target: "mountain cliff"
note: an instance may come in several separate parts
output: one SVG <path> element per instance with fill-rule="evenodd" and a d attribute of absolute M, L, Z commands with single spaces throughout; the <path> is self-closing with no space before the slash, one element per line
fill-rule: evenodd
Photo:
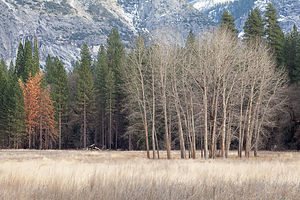
<path fill-rule="evenodd" d="M 96 54 L 100 44 L 104 44 L 109 33 L 112 28 L 116 28 L 119 30 L 122 42 L 126 47 L 130 47 L 130 45 L 139 32 L 150 37 L 155 33 L 165 30 L 176 32 L 186 35 L 190 29 L 199 32 L 208 27 L 214 25 L 211 20 L 184 0 L 50 0 L 34 0 L 30 1 L 20 0 L 0 0 L 0 38 L 2 42 L 0 44 L 0 56 L 9 62 L 11 58 L 15 58 L 18 45 L 19 42 L 27 39 L 31 40 L 36 33 L 39 43 L 41 65 L 43 64 L 48 53 L 52 56 L 59 56 L 64 62 L 67 68 L 71 69 L 75 61 L 79 57 L 81 44 L 85 41 L 91 49 L 93 54 Z"/>
<path fill-rule="evenodd" d="M 228 9 L 232 13 L 236 20 L 236 25 L 239 30 L 242 30 L 245 22 L 250 11 L 252 9 L 255 7 L 259 7 L 263 13 L 270 2 L 277 8 L 280 24 L 284 32 L 291 31 L 294 24 L 295 24 L 300 28 L 300 0 L 188 0 L 195 8 L 209 16 L 214 22 L 219 23 L 221 19 L 221 16 L 224 11 Z"/>

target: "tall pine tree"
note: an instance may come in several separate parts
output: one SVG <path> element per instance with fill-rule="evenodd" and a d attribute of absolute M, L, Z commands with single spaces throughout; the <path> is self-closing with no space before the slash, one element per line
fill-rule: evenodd
<path fill-rule="evenodd" d="M 22 78 L 25 83 L 28 78 L 30 73 L 31 73 L 32 76 L 36 75 L 35 74 L 33 69 L 34 69 L 33 65 L 32 50 L 31 42 L 30 41 L 26 41 L 25 43 L 24 52 L 24 71 L 22 77 Z"/>
<path fill-rule="evenodd" d="M 283 52 L 284 42 L 284 34 L 279 25 L 276 8 L 271 4 L 269 4 L 266 9 L 265 15 L 265 19 L 264 19 L 266 26 L 265 32 L 267 40 L 267 42 L 269 46 L 272 50 L 277 61 L 277 66 L 279 66 L 283 64 L 284 58 Z"/>
<path fill-rule="evenodd" d="M 98 140 L 100 140 L 100 138 L 98 138 L 100 132 L 101 134 L 101 144 L 103 147 L 106 143 L 105 140 L 106 136 L 105 127 L 105 121 L 106 117 L 105 113 L 105 109 L 107 93 L 106 80 L 108 74 L 108 70 L 107 57 L 105 46 L 101 45 L 98 54 L 97 58 L 97 62 L 95 64 L 95 91 L 96 103 L 97 111 L 96 115 L 97 123 L 96 125 L 97 129 L 95 133 L 95 144 L 98 145 Z"/>
<path fill-rule="evenodd" d="M 114 76 L 114 80 L 108 80 L 114 82 L 115 96 L 111 103 L 113 102 L 115 103 L 115 111 L 113 119 L 114 119 L 115 125 L 114 123 L 115 133 L 115 140 L 114 144 L 115 148 L 118 148 L 118 139 L 119 135 L 124 133 L 126 128 L 127 123 L 125 114 L 123 111 L 123 102 L 125 98 L 124 85 L 123 74 L 124 76 L 123 69 L 124 71 L 123 66 L 125 55 L 125 49 L 120 40 L 120 36 L 118 30 L 113 28 L 111 31 L 109 36 L 107 40 L 107 46 L 108 44 L 107 51 L 108 63 L 109 73 L 113 78 Z"/>
<path fill-rule="evenodd" d="M 49 54 L 46 59 L 45 73 L 45 77 L 46 83 L 50 85 L 50 91 L 51 97 L 54 102 L 54 107 L 56 112 L 55 117 L 56 120 L 58 125 L 58 129 L 59 149 L 63 148 L 62 147 L 62 134 L 64 127 L 65 124 L 66 126 L 67 120 L 69 100 L 69 94 L 68 79 L 66 71 L 63 65 L 61 60 L 57 57 L 52 60 Z"/>
<path fill-rule="evenodd" d="M 235 27 L 234 18 L 228 10 L 226 10 L 222 15 L 222 17 L 220 27 L 223 28 L 224 28 L 231 32 L 235 35 L 237 36 L 238 32 L 238 31 Z"/>
<path fill-rule="evenodd" d="M 1 146 L 5 147 L 7 139 L 8 139 L 7 129 L 8 119 L 8 108 L 7 104 L 8 90 L 8 85 L 7 68 L 3 60 L 1 60 L 0 63 L 0 106 L 0 139 L 1 141 L 0 146 Z"/>
<path fill-rule="evenodd" d="M 23 45 L 20 41 L 17 54 L 16 63 L 15 69 L 18 77 L 24 76 L 24 50 Z"/>
<path fill-rule="evenodd" d="M 284 62 L 286 66 L 291 82 L 296 82 L 297 76 L 295 76 L 296 72 L 300 65 L 298 61 L 300 61 L 299 58 L 299 54 L 298 50 L 300 50 L 299 45 L 299 39 L 300 39 L 297 27 L 295 24 L 291 33 L 287 33 L 285 37 L 284 50 Z"/>
<path fill-rule="evenodd" d="M 39 57 L 39 53 L 38 44 L 37 37 L 36 35 L 34 40 L 33 55 L 33 66 L 32 73 L 34 74 L 39 73 L 40 69 Z"/>
<path fill-rule="evenodd" d="M 8 126 L 10 130 L 10 134 L 12 139 L 13 147 L 14 148 L 19 148 L 23 147 L 22 144 L 22 140 L 24 139 L 25 135 L 25 122 L 24 124 L 25 114 L 23 108 L 24 107 L 23 94 L 22 90 L 19 83 L 18 82 L 18 76 L 16 72 L 15 67 L 11 64 L 8 75 L 8 98 L 7 105 L 9 106 L 8 115 Z"/>
<path fill-rule="evenodd" d="M 246 22 L 245 21 L 244 30 L 244 39 L 247 41 L 253 41 L 262 40 L 265 35 L 264 30 L 264 26 L 263 19 L 261 13 L 261 11 L 257 7 L 251 11 Z"/>
<path fill-rule="evenodd" d="M 91 71 L 91 61 L 92 61 L 90 52 L 88 47 L 85 43 L 82 45 L 81 54 L 81 58 L 78 73 L 79 74 L 77 84 L 77 110 L 79 114 L 79 119 L 83 136 L 83 147 L 85 148 L 87 147 L 88 139 L 88 132 L 91 133 L 93 132 L 93 127 L 91 126 L 87 127 L 93 122 L 93 116 L 95 108 L 94 87 L 93 79 Z"/>

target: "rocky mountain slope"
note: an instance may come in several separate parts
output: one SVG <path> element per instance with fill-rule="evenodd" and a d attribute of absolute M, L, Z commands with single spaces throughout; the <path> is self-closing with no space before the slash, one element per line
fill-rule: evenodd
<path fill-rule="evenodd" d="M 58 56 L 63 60 L 67 68 L 71 69 L 76 59 L 78 59 L 82 43 L 86 42 L 95 56 L 100 45 L 105 43 L 111 28 L 117 28 L 120 33 L 122 41 L 128 48 L 138 33 L 142 33 L 151 36 L 155 33 L 161 32 L 165 30 L 176 32 L 186 35 L 190 29 L 198 32 L 214 24 L 209 18 L 193 7 L 185 0 L 33 0 L 29 1 L 23 0 L 0 0 L 0 41 L 0 56 L 9 62 L 11 58 L 15 58 L 18 45 L 19 42 L 29 38 L 31 41 L 35 34 L 37 35 L 39 42 L 41 64 L 44 64 L 46 55 Z"/>
<path fill-rule="evenodd" d="M 214 22 L 218 23 L 220 22 L 222 13 L 227 9 L 232 13 L 236 20 L 236 25 L 239 30 L 242 30 L 244 23 L 247 18 L 248 14 L 253 7 L 259 7 L 264 13 L 266 6 L 267 8 L 268 3 L 272 3 L 276 7 L 278 11 L 278 15 L 282 29 L 286 32 L 290 31 L 295 23 L 300 29 L 300 0 L 188 0 L 192 5 L 200 11 L 203 12 L 211 18 Z"/>

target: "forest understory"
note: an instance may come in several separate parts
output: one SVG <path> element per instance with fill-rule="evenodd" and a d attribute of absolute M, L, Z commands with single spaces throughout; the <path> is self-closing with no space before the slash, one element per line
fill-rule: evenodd
<path fill-rule="evenodd" d="M 269 199 L 300 199 L 300 152 L 260 152 L 259 157 L 239 158 L 236 151 L 230 151 L 228 159 L 217 158 L 213 160 L 205 160 L 200 158 L 193 160 L 180 160 L 180 151 L 172 151 L 172 160 L 167 160 L 166 152 L 161 152 L 161 160 L 148 160 L 144 151 L 102 151 L 36 150 L 0 150 L 0 199 L 70 199 L 74 200 L 79 199 L 167 199 Z"/>

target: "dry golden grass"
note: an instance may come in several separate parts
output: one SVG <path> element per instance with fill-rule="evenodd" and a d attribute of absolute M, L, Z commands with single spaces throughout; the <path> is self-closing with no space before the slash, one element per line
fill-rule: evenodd
<path fill-rule="evenodd" d="M 178 159 L 168 160 L 146 160 L 144 152 L 112 152 L 106 151 L 100 152 L 78 151 L 55 151 L 1 150 L 0 155 L 0 199 L 62 199 L 66 200 L 87 199 L 172 199 L 254 199 L 300 199 L 300 153 L 275 153 L 263 152 L 259 158 L 239 159 L 235 157 L 236 153 L 232 153 L 231 158 L 226 160 L 220 159 L 205 161 L 201 159 L 191 160 L 182 160 Z M 174 158 L 179 157 L 179 152 L 173 153 Z"/>

